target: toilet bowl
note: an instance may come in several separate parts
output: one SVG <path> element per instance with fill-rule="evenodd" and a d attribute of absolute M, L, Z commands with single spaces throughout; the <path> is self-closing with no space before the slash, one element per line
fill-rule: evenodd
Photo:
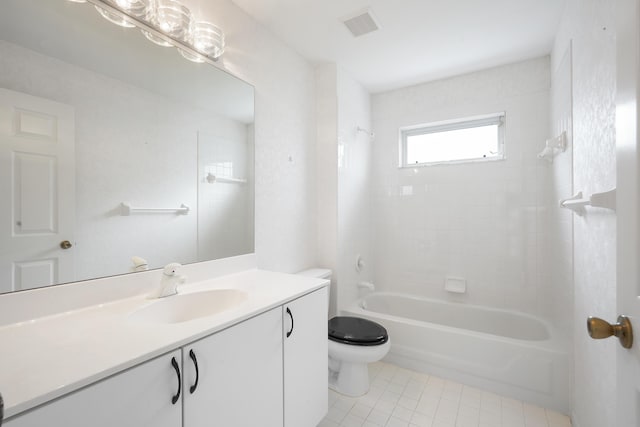
<path fill-rule="evenodd" d="M 383 359 L 390 349 L 390 341 L 386 329 L 379 324 L 363 318 L 340 316 L 336 316 L 328 320 L 328 363 L 329 387 L 338 392 L 345 395 L 355 397 L 365 394 L 369 388 L 369 381 L 368 364 Z M 297 274 L 310 277 L 330 279 L 332 272 L 326 269 L 310 269 Z"/>

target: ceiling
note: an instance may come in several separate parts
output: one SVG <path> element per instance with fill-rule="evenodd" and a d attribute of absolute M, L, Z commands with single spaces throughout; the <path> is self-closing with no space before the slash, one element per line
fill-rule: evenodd
<path fill-rule="evenodd" d="M 375 93 L 545 55 L 550 52 L 566 0 L 314 0 L 232 0 L 240 7 L 313 63 L 335 62 L 348 72 L 371 92 Z M 354 38 L 342 22 L 343 18 L 347 18 L 370 7 L 380 26 L 378 31 Z"/>

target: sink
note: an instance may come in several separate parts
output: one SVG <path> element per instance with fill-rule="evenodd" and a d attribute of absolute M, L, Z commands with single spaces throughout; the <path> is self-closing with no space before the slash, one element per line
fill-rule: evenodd
<path fill-rule="evenodd" d="M 179 323 L 213 315 L 220 313 L 235 307 L 243 302 L 247 299 L 247 293 L 245 292 L 233 289 L 220 289 L 216 290 L 203 291 L 183 294 L 179 294 L 159 299 L 135 311 L 129 315 L 131 319 L 150 322 L 163 323 Z"/>

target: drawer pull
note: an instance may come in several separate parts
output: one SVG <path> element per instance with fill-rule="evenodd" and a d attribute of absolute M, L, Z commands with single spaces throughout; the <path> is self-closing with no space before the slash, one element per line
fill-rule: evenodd
<path fill-rule="evenodd" d="M 189 390 L 191 395 L 192 394 L 196 391 L 198 385 L 199 377 L 199 369 L 197 359 L 193 349 L 191 349 L 189 353 L 189 355 L 195 367 L 196 372 L 196 376 L 195 383 L 191 386 Z"/>
<path fill-rule="evenodd" d="M 291 335 L 293 331 L 294 327 L 294 319 L 291 310 L 287 307 L 286 311 L 289 316 L 290 316 L 291 320 L 291 329 L 286 333 L 286 337 L 289 338 Z"/>
<path fill-rule="evenodd" d="M 181 382 L 182 384 L 181 378 L 180 369 L 176 360 L 175 357 L 172 357 L 171 363 L 176 372 L 178 381 L 178 390 L 176 394 L 172 398 L 172 404 L 176 404 L 179 399 L 181 392 Z"/>

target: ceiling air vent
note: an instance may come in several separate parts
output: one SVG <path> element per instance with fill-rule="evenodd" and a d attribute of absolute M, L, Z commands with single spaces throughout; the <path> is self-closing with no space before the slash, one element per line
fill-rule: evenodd
<path fill-rule="evenodd" d="M 378 30 L 379 26 L 371 10 L 367 9 L 354 14 L 349 16 L 343 19 L 343 22 L 353 35 L 354 37 L 358 37 L 371 32 Z"/>

